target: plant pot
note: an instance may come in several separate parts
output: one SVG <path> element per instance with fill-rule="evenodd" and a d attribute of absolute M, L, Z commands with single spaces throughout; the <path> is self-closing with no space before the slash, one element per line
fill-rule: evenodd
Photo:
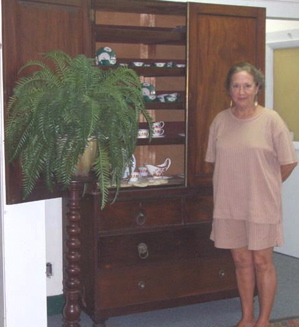
<path fill-rule="evenodd" d="M 76 166 L 74 171 L 74 175 L 80 177 L 87 177 L 94 163 L 95 158 L 97 153 L 97 141 L 94 139 L 90 139 L 87 144 L 85 150 L 83 154 L 78 160 L 77 166 Z"/>

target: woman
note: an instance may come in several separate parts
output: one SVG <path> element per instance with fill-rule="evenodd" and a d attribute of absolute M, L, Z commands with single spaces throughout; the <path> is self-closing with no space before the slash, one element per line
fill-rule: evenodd
<path fill-rule="evenodd" d="M 235 264 L 237 281 L 242 307 L 242 318 L 236 327 L 270 327 L 269 321 L 276 291 L 276 272 L 272 260 L 273 247 L 282 245 L 283 241 L 282 228 L 281 187 L 283 182 L 291 173 L 297 164 L 296 154 L 293 147 L 290 135 L 285 123 L 275 111 L 264 107 L 258 104 L 257 100 L 258 92 L 264 87 L 264 78 L 262 73 L 249 63 L 240 63 L 235 65 L 229 70 L 226 81 L 226 89 L 232 100 L 230 108 L 222 111 L 217 115 L 211 125 L 207 152 L 205 160 L 213 164 L 214 211 L 211 238 L 214 242 L 216 247 L 230 249 Z M 253 301 L 255 282 L 258 290 L 260 311 L 258 319 L 255 321 Z"/>

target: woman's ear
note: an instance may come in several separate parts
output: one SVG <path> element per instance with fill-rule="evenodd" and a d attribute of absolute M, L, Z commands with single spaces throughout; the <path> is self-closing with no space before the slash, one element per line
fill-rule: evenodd
<path fill-rule="evenodd" d="M 259 91 L 260 87 L 260 84 L 258 84 L 256 85 L 257 89 L 255 94 L 257 95 Z"/>

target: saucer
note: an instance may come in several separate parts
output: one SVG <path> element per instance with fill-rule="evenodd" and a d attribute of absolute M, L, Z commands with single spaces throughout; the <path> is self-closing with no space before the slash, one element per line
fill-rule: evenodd
<path fill-rule="evenodd" d="M 148 138 L 148 136 L 137 136 L 138 139 L 144 139 Z"/>
<path fill-rule="evenodd" d="M 168 180 L 161 178 L 151 178 L 153 179 L 149 179 L 149 185 L 152 186 L 157 185 L 168 184 Z"/>
<path fill-rule="evenodd" d="M 155 180 L 160 180 L 164 179 L 165 180 L 170 179 L 173 177 L 171 176 L 167 176 L 161 175 L 163 176 L 152 176 L 148 177 L 149 182 L 150 181 Z"/>
<path fill-rule="evenodd" d="M 136 182 L 132 184 L 134 185 L 132 186 L 139 187 L 147 187 L 149 184 L 146 182 Z"/>
<path fill-rule="evenodd" d="M 165 135 L 152 135 L 152 138 L 161 138 L 165 137 Z"/>

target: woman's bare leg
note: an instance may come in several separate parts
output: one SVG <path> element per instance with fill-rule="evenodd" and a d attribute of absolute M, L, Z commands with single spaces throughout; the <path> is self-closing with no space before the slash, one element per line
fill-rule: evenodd
<path fill-rule="evenodd" d="M 242 318 L 236 327 L 255 327 L 254 312 L 254 301 L 253 303 L 255 284 L 255 275 L 253 257 L 252 252 L 246 248 L 240 248 L 238 249 L 232 249 L 231 251 L 235 266 L 237 283 L 242 307 Z"/>
<path fill-rule="evenodd" d="M 276 292 L 277 284 L 276 271 L 272 259 L 273 252 L 273 248 L 269 248 L 267 249 L 253 251 L 253 257 L 256 274 L 257 284 L 259 296 L 260 313 L 257 321 L 255 327 L 269 327 L 270 325 L 269 321 L 273 305 Z"/>

